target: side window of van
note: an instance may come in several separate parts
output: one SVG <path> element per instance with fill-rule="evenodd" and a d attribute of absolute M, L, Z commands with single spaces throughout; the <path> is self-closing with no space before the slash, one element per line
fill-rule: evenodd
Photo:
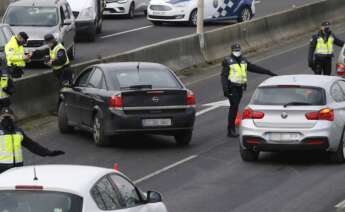
<path fill-rule="evenodd" d="M 70 13 L 69 12 L 65 4 L 62 6 L 65 18 L 66 19 L 68 20 L 71 19 Z"/>
<path fill-rule="evenodd" d="M 64 11 L 62 7 L 60 7 L 60 13 L 61 19 L 61 23 L 64 23 L 65 19 L 66 19 Z"/>

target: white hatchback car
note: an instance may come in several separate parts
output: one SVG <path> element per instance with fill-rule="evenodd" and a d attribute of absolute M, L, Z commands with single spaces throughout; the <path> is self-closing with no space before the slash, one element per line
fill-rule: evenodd
<path fill-rule="evenodd" d="M 340 76 L 345 77 L 345 45 L 340 52 L 337 65 L 337 75 Z"/>
<path fill-rule="evenodd" d="M 146 14 L 147 12 L 147 8 L 150 0 L 106 0 L 106 7 L 104 10 L 103 14 L 106 15 L 124 15 L 128 17 L 129 18 L 133 18 L 137 12 L 142 12 Z"/>
<path fill-rule="evenodd" d="M 84 166 L 60 165 L 42 165 L 34 167 L 30 166 L 12 169 L 0 175 L 0 211 L 40 212 L 96 212 L 107 211 L 130 212 L 168 212 L 164 204 L 163 204 L 159 193 L 150 191 L 146 193 L 141 192 L 126 176 L 116 171 L 108 169 Z"/>
<path fill-rule="evenodd" d="M 288 76 L 280 76 L 271 78 L 263 82 L 256 90 L 249 104 L 243 112 L 240 130 L 240 152 L 243 160 L 248 161 L 252 161 L 257 160 L 261 151 L 303 150 L 321 150 L 330 152 L 331 160 L 339 163 L 345 161 L 345 84 L 345 80 L 339 77 L 310 75 L 292 75 Z"/>

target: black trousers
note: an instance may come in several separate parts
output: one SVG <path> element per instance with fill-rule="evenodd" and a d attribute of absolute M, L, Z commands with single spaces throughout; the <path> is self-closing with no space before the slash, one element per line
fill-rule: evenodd
<path fill-rule="evenodd" d="M 73 80 L 73 74 L 71 69 L 70 66 L 66 66 L 62 68 L 57 70 L 53 70 L 53 71 L 55 75 L 58 79 L 59 80 L 60 88 L 61 88 L 68 84 L 69 85 L 71 85 Z"/>
<path fill-rule="evenodd" d="M 329 58 L 325 59 L 316 59 L 315 62 L 315 74 L 320 75 L 331 75 L 332 71 L 332 58 Z"/>
<path fill-rule="evenodd" d="M 235 122 L 236 118 L 239 108 L 240 103 L 243 95 L 243 87 L 241 86 L 232 86 L 230 90 L 231 90 L 230 94 L 232 94 L 229 96 L 230 106 L 228 116 L 228 131 L 232 129 L 235 129 Z"/>

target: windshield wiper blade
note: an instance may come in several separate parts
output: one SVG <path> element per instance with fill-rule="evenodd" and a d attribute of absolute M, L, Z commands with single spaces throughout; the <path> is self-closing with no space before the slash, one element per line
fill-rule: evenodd
<path fill-rule="evenodd" d="M 313 105 L 307 102 L 290 102 L 286 104 L 285 103 L 284 107 L 293 106 L 304 106 Z"/>
<path fill-rule="evenodd" d="M 126 87 L 121 87 L 121 89 L 131 89 L 135 90 L 146 89 L 152 89 L 153 86 L 151 85 L 134 85 Z"/>

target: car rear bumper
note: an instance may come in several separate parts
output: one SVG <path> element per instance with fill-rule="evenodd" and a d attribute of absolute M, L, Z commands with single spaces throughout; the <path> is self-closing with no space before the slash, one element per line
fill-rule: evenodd
<path fill-rule="evenodd" d="M 169 11 L 155 11 L 150 9 L 150 6 L 148 9 L 148 14 L 147 16 L 148 20 L 153 21 L 172 22 L 185 22 L 189 21 L 191 11 L 185 9 L 179 10 L 178 10 L 175 8 Z"/>
<path fill-rule="evenodd" d="M 103 15 L 124 15 L 128 14 L 129 10 L 129 4 L 127 3 L 122 4 L 113 2 L 115 3 L 108 3 L 106 4 L 106 8 L 104 10 Z"/>
<path fill-rule="evenodd" d="M 240 135 L 240 143 L 243 148 L 251 149 L 255 148 L 261 151 L 273 151 L 296 150 L 311 150 L 316 149 L 330 151 L 336 151 L 338 148 L 341 135 L 338 133 L 334 133 L 334 127 L 331 122 L 327 123 L 325 122 L 316 124 L 313 128 L 295 128 L 297 129 L 290 128 L 259 128 L 254 125 L 253 121 L 249 120 L 245 120 L 241 122 Z M 288 141 L 289 140 L 275 141 L 270 140 L 269 133 L 296 133 L 300 135 L 294 140 Z"/>
<path fill-rule="evenodd" d="M 111 110 L 110 114 L 105 120 L 105 132 L 107 135 L 122 134 L 132 133 L 147 134 L 152 134 L 173 135 L 177 132 L 185 131 L 189 131 L 193 130 L 195 119 L 195 108 L 188 108 L 177 112 L 168 112 L 156 114 L 147 112 L 143 113 L 129 113 L 122 110 Z M 144 119 L 165 119 L 168 118 L 172 120 L 172 125 L 168 127 L 143 127 L 142 123 Z"/>
<path fill-rule="evenodd" d="M 86 21 L 77 20 L 76 23 L 76 30 L 77 36 L 81 36 L 85 34 L 89 34 L 96 31 L 96 27 L 95 20 L 84 20 Z"/>

